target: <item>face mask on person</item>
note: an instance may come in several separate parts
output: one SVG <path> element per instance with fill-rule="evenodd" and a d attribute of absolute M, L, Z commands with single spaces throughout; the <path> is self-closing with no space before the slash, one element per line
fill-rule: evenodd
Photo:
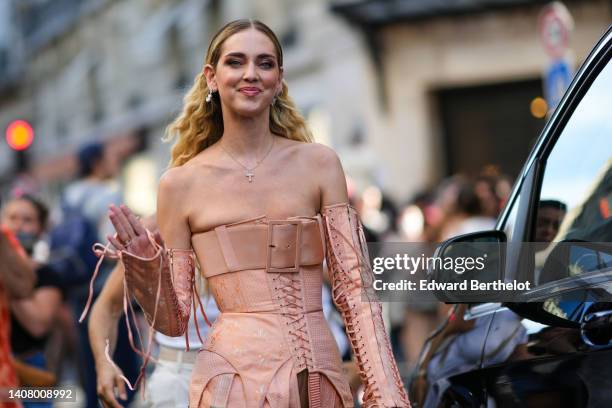
<path fill-rule="evenodd" d="M 19 232 L 15 235 L 19 241 L 21 245 L 28 255 L 32 255 L 34 246 L 38 240 L 38 238 L 35 234 L 26 232 Z"/>

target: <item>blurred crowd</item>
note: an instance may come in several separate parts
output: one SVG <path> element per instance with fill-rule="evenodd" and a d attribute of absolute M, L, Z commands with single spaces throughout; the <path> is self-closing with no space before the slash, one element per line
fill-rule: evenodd
<path fill-rule="evenodd" d="M 44 387 L 71 385 L 78 387 L 83 406 L 97 407 L 101 381 L 97 376 L 105 363 L 104 353 L 92 353 L 88 331 L 91 316 L 83 315 L 82 324 L 78 321 L 89 299 L 96 301 L 115 266 L 115 261 L 107 260 L 99 264 L 90 247 L 97 242 L 104 243 L 112 230 L 108 217 L 108 205 L 123 203 L 123 198 L 116 179 L 120 173 L 117 158 L 110 155 L 102 143 L 90 143 L 78 151 L 79 176 L 64 188 L 60 197 L 52 206 L 42 201 L 38 192 L 19 186 L 3 197 L 0 215 L 0 336 L 0 388 L 21 385 Z M 510 193 L 512 181 L 493 167 L 487 167 L 476 177 L 454 175 L 442 181 L 439 185 L 416 195 L 407 202 L 399 204 L 374 185 L 358 191 L 348 179 L 350 198 L 361 217 L 367 242 L 412 242 L 437 243 L 455 235 L 494 228 L 496 220 Z M 448 309 L 434 300 L 415 302 L 408 299 L 384 304 L 395 356 L 403 376 L 410 377 L 426 338 L 448 314 Z M 141 356 L 134 352 L 130 343 L 130 336 L 147 332 L 143 317 L 127 322 L 118 315 L 111 319 L 115 344 L 112 351 L 117 367 L 111 366 L 132 382 L 138 377 L 142 363 Z M 348 343 L 343 336 L 341 319 L 330 310 L 326 314 L 346 362 L 351 359 Z M 133 391 L 121 387 L 121 406 L 144 404 Z M 185 346 L 158 336 L 154 339 L 161 344 L 161 348 L 178 349 Z M 355 377 L 351 382 L 357 396 L 359 382 L 355 370 L 346 372 Z M 97 280 L 90 285 L 92 273 L 96 268 L 100 271 Z M 327 291 L 324 295 L 324 303 L 331 309 L 331 299 Z M 25 407 L 51 405 L 24 403 Z M 0 406 L 20 406 L 4 403 L 0 402 Z"/>
<path fill-rule="evenodd" d="M 373 186 L 367 188 L 360 194 L 352 192 L 353 201 L 361 216 L 368 242 L 395 243 L 425 243 L 434 245 L 455 236 L 494 228 L 498 216 L 509 198 L 513 182 L 510 178 L 500 173 L 496 166 L 485 167 L 478 176 L 453 175 L 445 179 L 437 186 L 419 193 L 410 200 L 401 205 L 397 204 L 380 190 Z M 426 338 L 448 316 L 449 307 L 432 298 L 412 301 L 408 294 L 403 300 L 396 300 L 386 303 L 387 313 L 395 355 L 403 375 L 407 378 L 411 376 Z"/>

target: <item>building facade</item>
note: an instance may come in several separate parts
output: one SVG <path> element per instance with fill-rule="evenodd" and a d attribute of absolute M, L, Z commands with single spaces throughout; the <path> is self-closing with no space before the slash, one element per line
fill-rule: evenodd
<path fill-rule="evenodd" d="M 440 1 L 358 0 L 332 2 L 333 11 L 348 21 L 359 31 L 375 69 L 374 79 L 381 103 L 379 113 L 367 124 L 374 150 L 388 165 L 387 182 L 394 196 L 402 200 L 419 191 L 434 186 L 444 177 L 458 173 L 473 175 L 488 165 L 497 166 L 502 173 L 515 177 L 545 122 L 545 118 L 535 118 L 530 112 L 530 104 L 535 97 L 543 96 L 542 77 L 550 61 L 540 38 L 538 19 L 547 1 L 515 1 L 478 0 L 467 2 Z M 612 21 L 612 6 L 605 0 L 564 1 L 574 20 L 567 57 L 576 69 L 585 58 Z"/>
<path fill-rule="evenodd" d="M 132 154 L 124 173 L 125 190 L 128 201 L 143 213 L 153 211 L 156 185 L 169 160 L 169 146 L 161 142 L 165 127 L 180 110 L 183 96 L 202 66 L 206 50 L 212 34 L 226 22 L 239 18 L 258 18 L 270 25 L 280 37 L 285 53 L 284 73 L 291 95 L 309 121 L 318 141 L 342 147 L 355 134 L 363 133 L 367 106 L 363 101 L 373 101 L 364 85 L 368 62 L 357 37 L 339 17 L 332 14 L 326 1 L 268 0 L 208 0 L 62 0 L 58 1 L 13 1 L 6 11 L 6 21 L 12 21 L 11 35 L 23 40 L 25 52 L 18 76 L 3 76 L 9 86 L 0 89 L 0 124 L 4 129 L 13 119 L 25 119 L 32 123 L 36 134 L 35 142 L 28 150 L 25 168 L 44 189 L 54 196 L 74 173 L 74 151 L 87 140 L 101 140 L 110 143 L 119 155 Z M 16 155 L 4 145 L 0 151 L 0 171 L 5 186 L 15 179 L 17 163 Z M 367 168 L 362 174 L 372 173 Z M 19 50 L 8 48 L 14 54 Z"/>
<path fill-rule="evenodd" d="M 528 113 L 531 99 L 542 95 L 541 76 L 549 62 L 538 35 L 538 17 L 545 1 L 478 0 L 459 3 L 449 1 L 315 0 L 11 0 L 0 4 L 0 128 L 4 129 L 14 118 L 32 122 L 37 139 L 22 162 L 4 143 L 0 149 L 0 176 L 4 188 L 14 180 L 17 164 L 21 164 L 50 195 L 56 195 L 74 172 L 73 152 L 87 140 L 105 140 L 121 155 L 130 155 L 123 179 L 128 202 L 144 213 L 154 210 L 156 184 L 169 159 L 169 146 L 161 142 L 165 127 L 180 110 L 182 98 L 202 64 L 211 35 L 224 23 L 237 18 L 258 18 L 270 25 L 280 37 L 285 53 L 284 73 L 292 96 L 308 120 L 318 141 L 334 146 L 358 189 L 374 183 L 400 202 L 423 190 L 436 185 L 443 177 L 459 172 L 472 173 L 491 163 L 514 177 L 544 122 Z M 575 22 L 570 44 L 575 65 L 582 61 L 610 21 L 610 3 L 604 0 L 566 1 Z"/>

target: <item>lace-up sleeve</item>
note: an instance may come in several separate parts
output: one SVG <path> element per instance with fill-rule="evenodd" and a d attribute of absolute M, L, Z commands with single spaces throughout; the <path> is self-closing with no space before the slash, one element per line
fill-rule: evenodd
<path fill-rule="evenodd" d="M 119 251 L 111 250 L 109 245 L 95 244 L 93 249 L 99 259 L 89 286 L 89 298 L 78 322 L 83 322 L 86 317 L 93 299 L 93 287 L 102 262 L 106 257 L 120 260 L 124 268 L 124 279 L 123 308 L 126 318 L 126 325 L 130 344 L 133 350 L 143 357 L 143 363 L 138 377 L 133 385 L 125 376 L 121 377 L 130 390 L 135 390 L 138 384 L 145 381 L 145 370 L 151 355 L 151 347 L 154 329 L 166 335 L 176 337 L 185 334 L 185 346 L 189 352 L 189 341 L 187 328 L 190 316 L 191 306 L 195 316 L 197 303 L 206 323 L 211 325 L 205 313 L 195 282 L 195 255 L 193 250 L 167 248 L 156 240 L 150 230 L 145 230 L 149 241 L 155 250 L 154 256 L 149 257 L 123 249 Z M 135 321 L 135 315 L 130 298 L 134 297 L 144 313 L 150 326 L 147 347 L 143 346 L 141 333 L 136 326 L 141 344 L 141 350 L 136 346 L 129 321 Z M 109 339 L 106 339 L 105 358 L 119 370 L 111 358 Z M 200 342 L 203 342 L 198 328 L 197 319 L 193 319 Z M 198 301 L 193 301 L 194 296 Z"/>
<path fill-rule="evenodd" d="M 347 204 L 339 204 L 323 208 L 324 225 L 327 249 L 326 259 L 330 275 L 334 303 L 342 315 L 365 389 L 363 401 L 365 407 L 411 407 L 396 364 L 382 318 L 382 308 L 371 290 L 372 274 L 362 227 L 355 210 Z"/>
<path fill-rule="evenodd" d="M 155 256 L 150 258 L 144 258 L 128 252 L 122 252 L 121 258 L 125 268 L 125 281 L 128 295 L 133 296 L 143 310 L 150 325 L 160 332 L 169 336 L 179 336 L 185 333 L 191 310 L 194 285 L 195 259 L 192 250 L 169 249 L 160 246 Z"/>

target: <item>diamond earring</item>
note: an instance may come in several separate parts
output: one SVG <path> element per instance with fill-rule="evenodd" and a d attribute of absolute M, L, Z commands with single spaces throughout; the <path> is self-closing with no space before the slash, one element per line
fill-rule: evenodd
<path fill-rule="evenodd" d="M 209 103 L 212 101 L 213 94 L 212 90 L 209 90 L 209 92 L 205 99 L 206 102 Z"/>

